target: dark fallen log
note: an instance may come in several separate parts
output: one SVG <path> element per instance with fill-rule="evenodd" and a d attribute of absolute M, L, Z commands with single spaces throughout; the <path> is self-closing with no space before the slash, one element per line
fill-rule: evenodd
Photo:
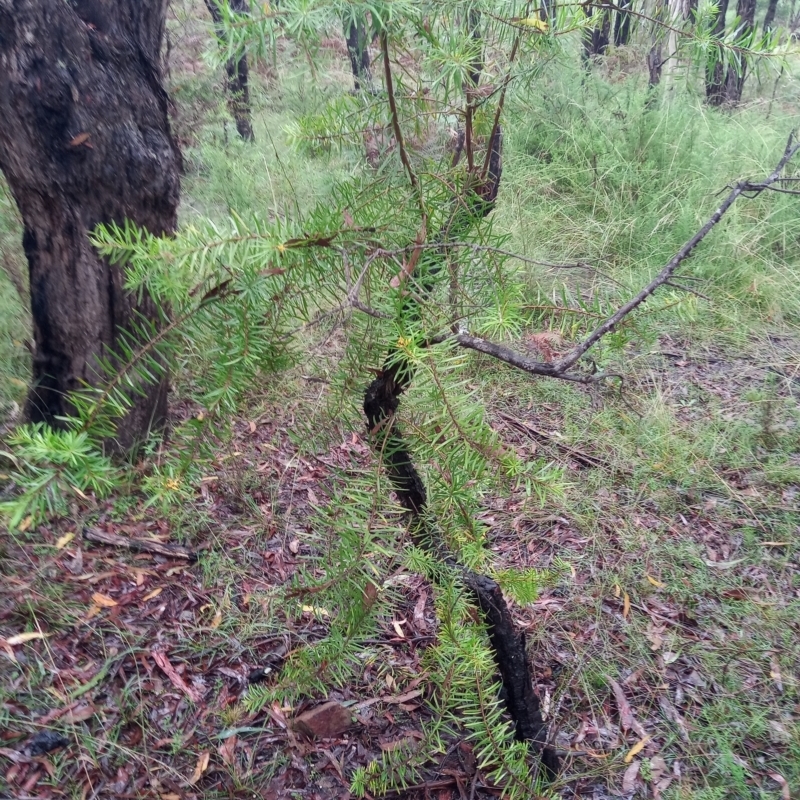
<path fill-rule="evenodd" d="M 83 528 L 83 538 L 89 541 L 115 547 L 122 547 L 137 552 L 144 552 L 167 557 L 184 559 L 191 563 L 197 562 L 198 554 L 178 545 L 162 543 L 154 540 L 136 539 L 126 537 L 92 528 Z"/>
<path fill-rule="evenodd" d="M 473 595 L 485 619 L 489 637 L 502 682 L 507 710 L 514 723 L 516 739 L 530 743 L 539 754 L 545 775 L 551 779 L 558 771 L 558 755 L 547 744 L 547 728 L 542 717 L 539 701 L 534 691 L 524 634 L 517 629 L 500 587 L 493 579 L 466 569 L 450 554 L 441 550 L 432 531 L 427 510 L 427 493 L 423 482 L 415 467 L 396 420 L 401 395 L 412 382 L 414 370 L 402 351 L 393 347 L 387 356 L 383 369 L 366 389 L 363 407 L 374 449 L 381 457 L 393 487 L 402 505 L 410 514 L 415 543 L 434 552 L 449 567 L 457 572 Z M 488 181 L 478 187 L 467 203 L 457 202 L 453 216 L 438 238 L 442 248 L 433 249 L 426 260 L 421 259 L 417 269 L 424 269 L 421 281 L 423 295 L 432 291 L 432 282 L 446 254 L 446 242 L 455 230 L 459 231 L 487 215 L 493 207 L 500 181 L 502 133 L 498 126 L 492 138 Z M 409 319 L 418 314 L 415 300 L 408 298 L 403 310 Z"/>

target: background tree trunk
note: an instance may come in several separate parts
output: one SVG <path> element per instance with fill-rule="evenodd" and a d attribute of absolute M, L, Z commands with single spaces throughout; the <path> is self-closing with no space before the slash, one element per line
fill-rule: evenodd
<path fill-rule="evenodd" d="M 249 73 L 247 57 L 244 53 L 240 58 L 230 58 L 226 64 L 228 100 L 229 110 L 235 121 L 238 133 L 246 141 L 253 141 L 254 137 L 251 118 L 252 118 L 249 91 Z M 222 15 L 219 5 L 219 0 L 205 0 L 205 4 L 215 24 L 216 35 L 222 46 L 227 46 L 225 34 L 222 25 Z M 244 14 L 249 13 L 249 0 L 229 0 L 229 6 L 232 11 Z"/>
<path fill-rule="evenodd" d="M 622 0 L 620 3 L 620 9 L 616 11 L 614 29 L 614 46 L 618 47 L 627 45 L 630 39 L 631 25 L 631 15 L 630 11 L 632 0 Z"/>
<path fill-rule="evenodd" d="M 723 66 L 720 55 L 716 50 L 712 49 L 709 54 L 709 61 L 706 67 L 706 94 L 708 105 L 719 106 L 725 102 L 725 92 Z M 712 32 L 716 37 L 721 36 L 725 29 L 725 19 L 728 7 L 728 0 L 720 0 L 715 25 Z"/>
<path fill-rule="evenodd" d="M 611 8 L 603 1 L 599 9 L 588 4 L 585 8 L 585 14 L 589 17 L 600 17 L 592 28 L 585 30 L 583 34 L 584 59 L 587 63 L 594 56 L 604 55 L 610 42 L 611 28 Z"/>
<path fill-rule="evenodd" d="M 739 64 L 731 64 L 728 68 L 725 80 L 725 102 L 732 105 L 738 103 L 741 99 L 746 76 L 747 68 L 746 60 L 742 59 Z M 738 20 L 737 38 L 748 35 L 755 29 L 755 16 L 756 0 L 737 0 L 737 14 Z"/>
<path fill-rule="evenodd" d="M 366 27 L 364 20 L 351 16 L 344 19 L 344 32 L 346 40 L 348 54 L 354 79 L 354 88 L 357 93 L 363 90 L 370 92 L 373 90 L 373 82 L 371 72 Z"/>
<path fill-rule="evenodd" d="M 100 380 L 98 359 L 112 356 L 121 334 L 141 315 L 155 319 L 153 303 L 145 296 L 139 302 L 123 289 L 123 273 L 99 257 L 86 236 L 98 223 L 132 221 L 159 235 L 174 231 L 179 191 L 180 155 L 169 131 L 167 97 L 160 83 L 160 54 L 167 0 L 0 0 L 0 163 L 24 222 L 23 246 L 28 260 L 35 346 L 32 386 L 26 408 L 28 419 L 59 426 L 58 417 L 71 413 L 68 395 L 86 383 L 95 384 Z M 129 449 L 166 415 L 167 379 L 143 388 L 128 416 L 120 422 L 115 447 Z"/>
<path fill-rule="evenodd" d="M 765 32 L 770 31 L 773 25 L 777 8 L 777 0 L 769 0 L 768 6 L 763 23 L 763 28 Z"/>

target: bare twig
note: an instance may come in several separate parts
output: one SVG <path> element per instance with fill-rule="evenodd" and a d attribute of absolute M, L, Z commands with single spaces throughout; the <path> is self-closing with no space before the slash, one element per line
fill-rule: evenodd
<path fill-rule="evenodd" d="M 494 140 L 500 124 L 507 88 L 511 81 L 513 76 L 513 65 L 519 48 L 521 36 L 521 32 L 517 30 L 509 58 L 508 71 L 503 81 L 496 109 L 491 132 L 489 139 L 490 145 Z M 482 180 L 486 180 L 489 172 L 492 155 L 492 148 L 489 147 L 484 162 L 481 175 Z M 528 2 L 525 9 L 525 17 L 529 14 L 531 2 Z"/>
<path fill-rule="evenodd" d="M 95 528 L 84 528 L 82 538 L 105 545 L 126 548 L 138 552 L 146 552 L 167 557 L 179 558 L 194 563 L 197 559 L 197 553 L 188 550 L 178 545 L 168 544 L 153 540 L 127 538 L 119 535 L 99 530 Z"/>
<path fill-rule="evenodd" d="M 408 176 L 411 185 L 416 195 L 421 214 L 423 230 L 427 227 L 427 216 L 420 184 L 411 164 L 404 141 L 394 92 L 388 44 L 388 34 L 384 29 L 380 35 L 380 41 L 383 57 L 386 88 L 391 116 L 392 125 L 396 140 L 401 161 Z"/>
<path fill-rule="evenodd" d="M 568 356 L 553 364 L 555 377 L 563 377 L 566 372 L 579 361 L 584 354 L 634 310 L 641 305 L 661 286 L 667 283 L 684 260 L 689 257 L 694 249 L 718 223 L 739 196 L 748 191 L 758 194 L 779 180 L 784 167 L 800 149 L 800 143 L 794 143 L 794 134 L 790 134 L 783 156 L 770 176 L 760 183 L 754 183 L 747 180 L 741 181 L 736 185 L 702 228 L 690 239 L 682 247 L 654 279 L 637 294 L 600 325 L 579 345 Z"/>

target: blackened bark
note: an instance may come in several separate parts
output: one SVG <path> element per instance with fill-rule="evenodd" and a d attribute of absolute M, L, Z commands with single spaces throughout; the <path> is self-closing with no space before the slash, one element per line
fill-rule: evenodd
<path fill-rule="evenodd" d="M 706 91 L 707 103 L 712 106 L 721 106 L 725 101 L 725 86 L 723 65 L 720 52 L 713 47 L 709 53 L 709 61 L 706 66 Z M 721 37 L 725 29 L 725 19 L 727 12 L 729 0 L 720 0 L 716 19 L 712 34 L 716 37 Z"/>
<path fill-rule="evenodd" d="M 630 7 L 632 0 L 623 0 L 620 4 L 620 8 L 616 11 L 614 29 L 614 45 L 618 47 L 627 45 L 630 39 L 631 25 L 631 20 Z"/>
<path fill-rule="evenodd" d="M 770 0 L 768 5 L 763 24 L 763 28 L 765 32 L 770 31 L 772 28 L 776 14 L 778 0 Z"/>
<path fill-rule="evenodd" d="M 481 13 L 479 8 L 471 7 L 468 12 L 467 23 L 468 31 L 469 35 L 476 47 L 476 52 L 475 56 L 470 64 L 468 74 L 468 88 L 472 89 L 477 88 L 480 82 L 484 64 L 483 43 L 481 31 Z"/>
<path fill-rule="evenodd" d="M 604 0 L 599 6 L 587 5 L 585 9 L 586 17 L 596 17 L 594 27 L 585 30 L 583 34 L 583 53 L 584 61 L 588 63 L 593 57 L 604 55 L 610 42 L 611 28 L 611 9 Z"/>
<path fill-rule="evenodd" d="M 731 105 L 737 104 L 741 99 L 747 72 L 747 62 L 743 57 L 739 64 L 731 64 L 728 68 L 725 80 L 725 102 Z M 739 19 L 737 33 L 737 38 L 748 35 L 755 29 L 755 18 L 756 0 L 737 0 L 737 15 Z"/>
<path fill-rule="evenodd" d="M 357 93 L 363 90 L 371 93 L 373 88 L 366 27 L 364 20 L 351 16 L 344 19 L 344 31 L 351 68 L 354 80 L 354 88 Z"/>
<path fill-rule="evenodd" d="M 252 116 L 249 92 L 249 72 L 247 55 L 243 54 L 238 58 L 232 58 L 227 61 L 225 66 L 227 78 L 228 108 L 236 124 L 237 130 L 242 139 L 246 141 L 254 141 L 254 136 L 251 120 Z M 225 32 L 222 24 L 223 18 L 219 3 L 226 0 L 205 0 L 206 6 L 214 22 L 216 35 L 223 47 L 227 47 Z M 249 0 L 228 0 L 231 11 L 244 14 L 249 13 Z"/>
<path fill-rule="evenodd" d="M 544 773 L 551 778 L 557 774 L 559 762 L 556 753 L 547 746 L 547 728 L 542 718 L 539 701 L 534 691 L 524 635 L 516 626 L 500 587 L 495 580 L 462 567 L 437 541 L 428 517 L 426 489 L 414 465 L 396 420 L 401 396 L 413 379 L 413 366 L 399 349 L 393 348 L 388 355 L 381 373 L 366 389 L 363 406 L 368 428 L 376 452 L 380 453 L 394 489 L 402 506 L 410 513 L 416 544 L 432 551 L 449 567 L 457 572 L 473 595 L 485 618 L 489 637 L 503 685 L 506 705 L 515 726 L 516 739 L 530 743 L 539 752 Z M 440 272 L 447 253 L 447 242 L 459 237 L 463 230 L 491 212 L 497 197 L 502 168 L 501 150 L 502 130 L 498 127 L 490 144 L 491 152 L 487 181 L 465 200 L 456 204 L 454 214 L 436 238 L 441 247 L 429 250 L 420 259 L 414 272 L 420 281 L 423 296 L 432 292 L 434 276 Z M 406 321 L 419 319 L 418 301 L 408 298 L 404 307 Z"/>
<path fill-rule="evenodd" d="M 160 60 L 166 0 L 0 0 L 0 165 L 21 213 L 24 228 L 23 245 L 28 260 L 34 337 L 33 382 L 26 408 L 27 418 L 56 426 L 73 411 L 68 395 L 84 386 L 102 382 L 99 360 L 113 357 L 124 331 L 130 331 L 140 316 L 156 319 L 154 306 L 146 295 L 138 300 L 123 289 L 123 273 L 99 257 L 86 236 L 97 224 L 129 220 L 158 235 L 174 232 L 179 194 L 180 155 L 169 130 L 168 99 L 161 85 Z M 141 389 L 129 414 L 119 423 L 114 447 L 127 450 L 166 416 L 167 378 Z"/>

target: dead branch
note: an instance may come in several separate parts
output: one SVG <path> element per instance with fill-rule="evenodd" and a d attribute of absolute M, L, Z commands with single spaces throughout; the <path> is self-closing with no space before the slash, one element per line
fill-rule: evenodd
<path fill-rule="evenodd" d="M 178 545 L 162 543 L 154 540 L 135 539 L 126 537 L 92 528 L 83 528 L 83 538 L 93 542 L 111 546 L 127 548 L 136 552 L 145 552 L 172 558 L 180 558 L 192 563 L 196 562 L 198 557 L 197 553 L 186 549 Z"/>
<path fill-rule="evenodd" d="M 454 339 L 462 347 L 486 354 L 530 374 L 586 384 L 592 384 L 611 378 L 623 379 L 618 373 L 578 373 L 570 371 L 598 341 L 613 330 L 630 314 L 640 306 L 662 286 L 667 285 L 705 297 L 694 290 L 676 283 L 671 280 L 682 263 L 691 255 L 695 248 L 720 221 L 739 196 L 756 197 L 763 191 L 773 189 L 773 184 L 786 178 L 780 177 L 783 169 L 800 149 L 800 144 L 791 133 L 782 157 L 772 173 L 760 183 L 744 180 L 736 184 L 725 199 L 698 232 L 687 241 L 651 282 L 641 289 L 639 293 L 602 322 L 584 340 L 562 359 L 552 362 L 539 362 L 499 344 L 472 335 L 463 330 L 431 337 L 427 343 L 435 344 Z"/>

